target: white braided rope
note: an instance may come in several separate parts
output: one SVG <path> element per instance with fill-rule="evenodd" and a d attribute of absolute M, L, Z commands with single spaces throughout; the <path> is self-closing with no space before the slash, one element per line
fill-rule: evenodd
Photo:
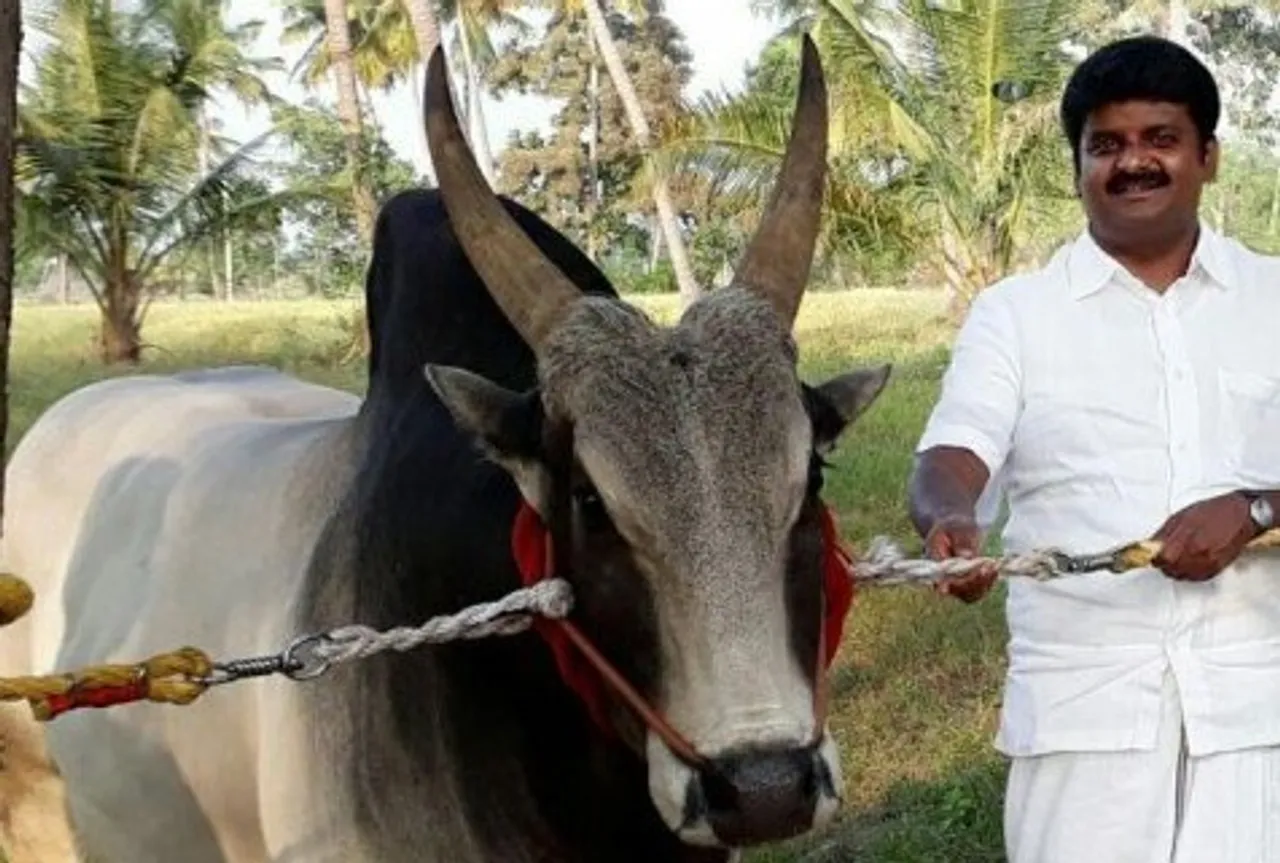
<path fill-rule="evenodd" d="M 477 604 L 450 615 L 435 617 L 418 626 L 403 626 L 381 631 L 362 625 L 349 625 L 333 629 L 300 645 L 294 657 L 320 674 L 330 666 L 393 650 L 405 652 L 427 643 L 437 644 L 519 633 L 530 628 L 535 616 L 553 619 L 567 618 L 573 606 L 572 588 L 564 579 L 552 578 L 515 591 L 494 602 Z M 933 582 L 944 577 L 962 575 L 994 562 L 1001 576 L 1046 580 L 1063 576 L 1051 551 L 1009 555 L 999 558 L 957 558 L 934 560 L 908 557 L 902 547 L 884 535 L 873 538 L 865 555 L 851 564 L 851 577 L 861 585 L 880 586 Z"/>
<path fill-rule="evenodd" d="M 381 631 L 362 625 L 343 626 L 326 632 L 323 638 L 308 644 L 304 661 L 314 659 L 329 665 L 366 657 L 391 650 L 406 652 L 426 643 L 437 644 L 461 640 L 477 639 L 495 635 L 512 635 L 529 629 L 535 616 L 556 619 L 567 617 L 573 605 L 571 586 L 564 579 L 552 578 L 512 592 L 497 601 L 470 606 L 452 615 L 435 617 L 416 627 L 403 626 Z"/>
<path fill-rule="evenodd" d="M 877 536 L 870 543 L 866 554 L 853 564 L 853 576 L 856 581 L 874 586 L 884 586 L 917 582 L 932 582 L 944 577 L 963 575 L 994 562 L 1001 577 L 1026 577 L 1041 581 L 1062 577 L 1067 574 L 1061 572 L 1052 552 L 1034 552 L 1006 555 L 1000 558 L 952 558 L 941 560 L 909 558 L 898 544 L 884 536 Z"/>

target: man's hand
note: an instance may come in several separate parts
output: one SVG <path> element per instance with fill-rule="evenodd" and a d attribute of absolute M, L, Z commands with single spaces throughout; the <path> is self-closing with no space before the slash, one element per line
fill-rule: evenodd
<path fill-rule="evenodd" d="M 1152 537 L 1162 542 L 1162 549 L 1151 563 L 1170 577 L 1178 580 L 1203 581 L 1211 579 L 1232 563 L 1257 532 L 1249 514 L 1249 506 L 1245 497 L 1237 493 L 1230 493 L 1194 504 L 1173 515 Z"/>
<path fill-rule="evenodd" d="M 980 555 L 981 531 L 973 518 L 966 516 L 947 516 L 935 522 L 924 539 L 925 552 L 933 559 L 938 560 L 954 557 L 971 558 Z M 944 577 L 937 582 L 935 589 L 941 594 L 953 596 L 967 603 L 975 602 L 988 592 L 998 576 L 998 568 L 993 562 L 981 566 L 964 575 Z"/>

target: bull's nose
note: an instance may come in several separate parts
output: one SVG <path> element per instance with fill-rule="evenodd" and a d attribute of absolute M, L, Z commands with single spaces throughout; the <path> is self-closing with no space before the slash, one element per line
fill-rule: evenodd
<path fill-rule="evenodd" d="M 831 775 L 815 747 L 797 748 L 754 750 L 728 754 L 714 760 L 710 768 L 699 773 L 690 784 L 686 815 L 691 821 L 703 815 L 720 842 L 734 848 L 787 839 L 811 829 L 820 795 L 836 796 Z"/>

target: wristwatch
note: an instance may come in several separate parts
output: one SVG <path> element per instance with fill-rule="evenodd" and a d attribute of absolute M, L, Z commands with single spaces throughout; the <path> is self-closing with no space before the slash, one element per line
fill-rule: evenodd
<path fill-rule="evenodd" d="M 1263 533 L 1275 526 L 1276 522 L 1276 515 L 1273 508 L 1265 495 L 1255 491 L 1243 491 L 1242 493 L 1249 505 L 1249 515 L 1258 533 Z"/>

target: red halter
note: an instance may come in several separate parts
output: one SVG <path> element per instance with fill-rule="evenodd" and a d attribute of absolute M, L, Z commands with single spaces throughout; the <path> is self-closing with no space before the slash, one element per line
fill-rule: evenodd
<path fill-rule="evenodd" d="M 637 693 L 579 629 L 569 621 L 538 618 L 533 625 L 548 644 L 562 678 L 583 702 L 594 722 L 606 733 L 612 733 L 605 706 L 608 687 L 627 701 L 653 731 L 661 736 L 674 753 L 693 765 L 705 763 L 703 757 Z M 819 729 L 825 721 L 826 703 L 826 674 L 839 648 L 845 623 L 855 592 L 850 559 L 841 545 L 834 519 L 829 509 L 824 505 L 820 508 L 823 543 L 824 618 L 819 647 L 820 659 L 815 688 Z M 537 512 L 523 500 L 513 527 L 512 549 L 524 585 L 528 586 L 551 576 L 554 569 L 550 535 Z"/>

